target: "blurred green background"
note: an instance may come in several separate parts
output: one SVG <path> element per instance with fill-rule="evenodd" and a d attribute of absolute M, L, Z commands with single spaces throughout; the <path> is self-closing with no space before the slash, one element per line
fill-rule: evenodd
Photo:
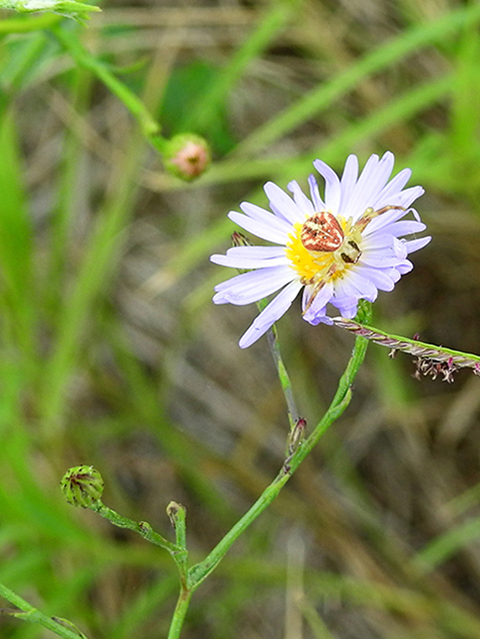
<path fill-rule="evenodd" d="M 92 638 L 165 637 L 177 595 L 177 572 L 168 554 L 90 513 L 65 504 L 58 482 L 69 466 L 92 463 L 106 478 L 104 503 L 171 536 L 164 507 L 173 499 L 187 507 L 188 541 L 192 560 L 203 558 L 268 484 L 282 464 L 288 424 L 285 404 L 265 338 L 243 352 L 236 342 L 258 311 L 211 304 L 213 285 L 232 274 L 209 263 L 209 254 L 227 249 L 233 229 L 225 214 L 245 199 L 267 206 L 261 185 L 270 178 L 283 187 L 294 177 L 305 187 L 313 158 L 321 157 L 340 172 L 348 153 L 357 153 L 362 165 L 371 153 L 395 152 L 398 169 L 412 167 L 412 182 L 427 189 L 417 207 L 434 240 L 414 258 L 415 270 L 375 304 L 375 324 L 385 330 L 480 354 L 480 2 L 454 0 L 110 0 L 85 28 L 65 19 L 60 28 L 81 42 L 147 103 L 167 136 L 190 130 L 205 136 L 213 147 L 213 168 L 195 183 L 186 184 L 167 174 L 121 102 L 87 70 L 78 68 L 48 30 L 12 33 L 0 21 L 0 580 L 47 614 L 68 618 Z M 192 638 L 398 638 L 480 637 L 480 380 L 469 371 L 459 371 L 454 384 L 411 377 L 415 367 L 406 355 L 389 360 L 386 349 L 372 345 L 354 388 L 354 401 L 268 511 L 247 532 L 193 598 L 182 635 Z M 350 353 L 353 337 L 336 328 L 305 324 L 296 305 L 278 324 L 282 347 L 302 413 L 312 427 L 326 408 Z M 0 617 L 2 638 L 53 637 L 39 627 Z M 3 20 L 36 21 L 4 12 Z"/>

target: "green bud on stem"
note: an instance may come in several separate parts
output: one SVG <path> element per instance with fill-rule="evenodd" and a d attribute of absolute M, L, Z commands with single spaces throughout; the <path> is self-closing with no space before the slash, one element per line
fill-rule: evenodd
<path fill-rule="evenodd" d="M 85 508 L 89 508 L 96 504 L 100 499 L 103 493 L 104 487 L 104 482 L 102 476 L 93 466 L 85 465 L 70 468 L 63 477 L 61 483 L 61 490 L 68 503 L 74 506 L 79 506 Z"/>

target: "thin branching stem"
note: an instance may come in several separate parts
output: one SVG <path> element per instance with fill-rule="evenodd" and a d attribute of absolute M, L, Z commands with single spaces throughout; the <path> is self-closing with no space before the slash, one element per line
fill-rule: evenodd
<path fill-rule="evenodd" d="M 203 561 L 190 569 L 189 574 L 189 585 L 191 589 L 196 588 L 215 568 L 236 540 L 273 501 L 294 472 L 333 422 L 339 418 L 348 405 L 351 399 L 351 385 L 364 358 L 368 342 L 362 336 L 356 339 L 352 355 L 341 379 L 336 393 L 329 408 L 307 440 L 299 442 L 297 449 L 285 461 L 279 473 L 272 483 L 263 491 L 261 495 L 248 511 L 234 526 Z"/>
<path fill-rule="evenodd" d="M 428 359 L 444 363 L 449 363 L 459 368 L 467 367 L 472 368 L 477 375 L 480 373 L 480 356 L 450 349 L 444 347 L 422 342 L 418 340 L 402 337 L 387 333 L 378 329 L 358 322 L 354 320 L 342 318 L 334 318 L 335 325 L 357 335 L 381 345 L 387 347 L 393 351 L 402 351 L 421 359 Z"/>

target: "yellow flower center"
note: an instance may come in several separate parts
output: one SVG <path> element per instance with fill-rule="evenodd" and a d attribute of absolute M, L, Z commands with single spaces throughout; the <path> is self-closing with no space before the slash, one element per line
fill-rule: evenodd
<path fill-rule="evenodd" d="M 344 233 L 345 237 L 340 247 L 331 252 L 317 251 L 310 251 L 306 249 L 301 240 L 302 223 L 294 223 L 294 231 L 289 235 L 289 239 L 286 244 L 286 254 L 288 258 L 304 284 L 313 284 L 325 279 L 332 280 L 343 277 L 348 270 L 357 261 L 361 254 L 360 245 L 362 239 L 361 234 L 353 225 L 351 219 L 347 220 L 338 215 L 338 221 Z"/>

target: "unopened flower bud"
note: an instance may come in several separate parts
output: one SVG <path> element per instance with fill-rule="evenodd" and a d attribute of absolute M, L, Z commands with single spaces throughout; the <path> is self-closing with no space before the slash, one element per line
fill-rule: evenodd
<path fill-rule="evenodd" d="M 209 147 L 205 139 L 195 134 L 180 134 L 172 138 L 168 143 L 165 151 L 164 160 L 166 169 L 171 173 L 184 180 L 192 180 L 200 176 L 208 167 L 211 161 L 211 155 Z"/>
<path fill-rule="evenodd" d="M 179 516 L 185 518 L 186 514 L 186 510 L 183 505 L 174 501 L 171 501 L 166 508 L 166 512 L 171 522 L 173 527 L 176 528 Z"/>
<path fill-rule="evenodd" d="M 88 508 L 95 504 L 102 496 L 104 488 L 104 482 L 102 476 L 93 466 L 86 465 L 82 465 L 68 470 L 61 481 L 61 489 L 68 503 L 74 506 L 80 506 L 84 508 Z"/>
<path fill-rule="evenodd" d="M 293 427 L 290 432 L 288 440 L 288 451 L 289 455 L 293 455 L 297 450 L 304 436 L 307 424 L 305 419 L 300 417 L 296 421 Z"/>

